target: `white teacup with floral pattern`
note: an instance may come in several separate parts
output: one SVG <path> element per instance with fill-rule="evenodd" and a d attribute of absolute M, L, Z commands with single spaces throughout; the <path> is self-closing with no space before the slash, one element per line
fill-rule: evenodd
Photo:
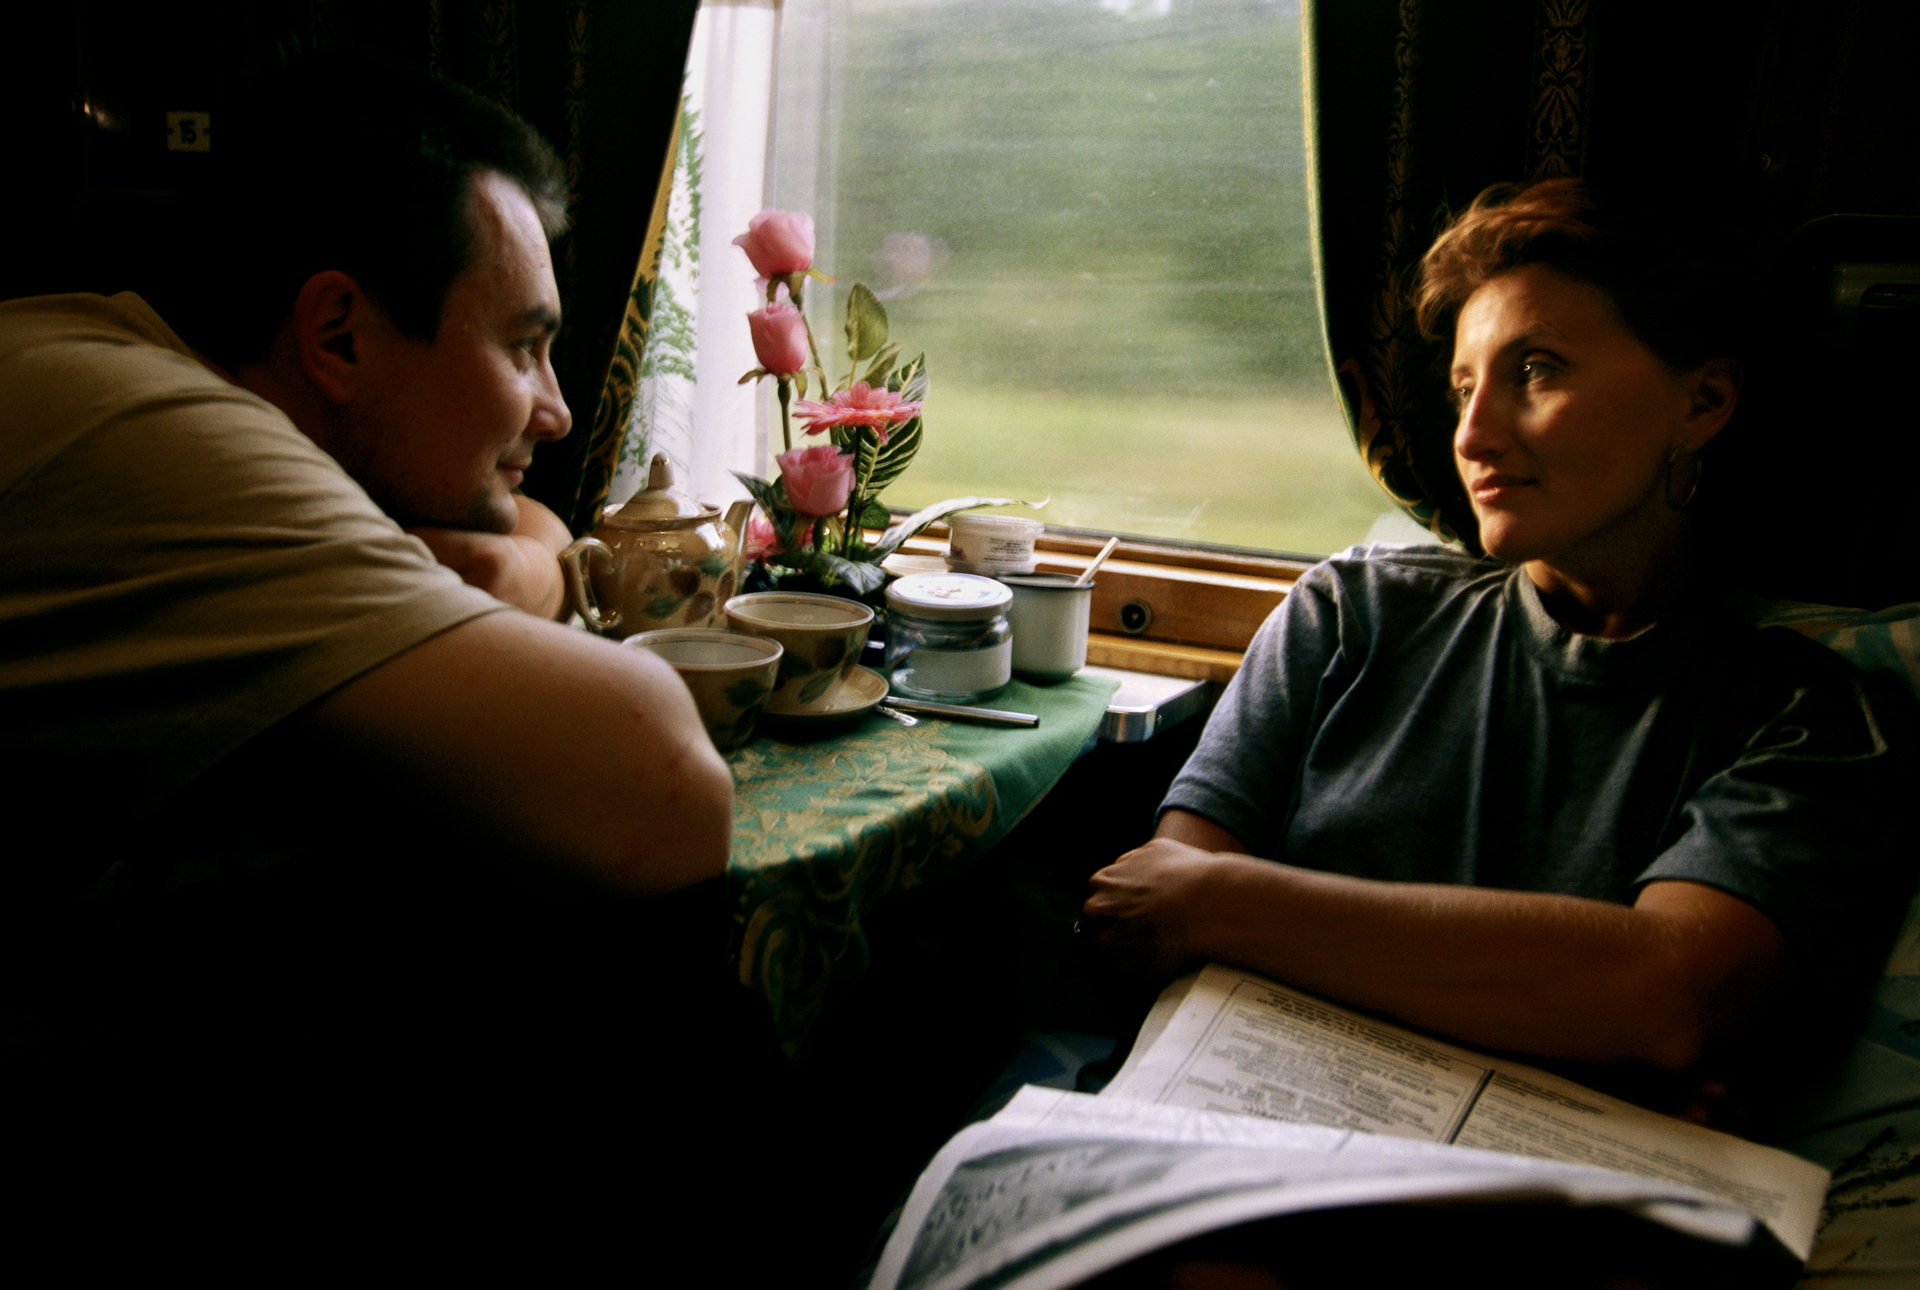
<path fill-rule="evenodd" d="M 771 638 L 783 647 L 777 682 L 766 711 L 778 715 L 805 714 L 831 708 L 837 694 L 857 668 L 874 618 L 873 610 L 857 601 L 820 594 L 777 591 L 747 594 L 728 599 L 724 608 L 730 625 L 735 631 Z"/>
<path fill-rule="evenodd" d="M 724 753 L 747 743 L 772 690 L 784 650 L 777 641 L 764 637 L 706 628 L 672 628 L 639 633 L 625 638 L 622 644 L 651 651 L 670 664 L 688 687 L 704 725 L 716 748 Z"/>

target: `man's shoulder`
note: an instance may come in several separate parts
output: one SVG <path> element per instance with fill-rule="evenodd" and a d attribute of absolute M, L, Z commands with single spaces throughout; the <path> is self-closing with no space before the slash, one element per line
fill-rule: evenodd
<path fill-rule="evenodd" d="M 0 302 L 0 384 L 9 396 L 0 408 L 0 488 L 17 487 L 84 442 L 114 456 L 156 454 L 161 462 L 224 453 L 242 458 L 301 456 L 317 467 L 329 464 L 273 405 L 208 369 L 140 297 L 124 292 L 113 297 L 79 295 L 44 297 Z"/>
<path fill-rule="evenodd" d="M 39 439 L 50 425 L 96 421 L 112 417 L 141 402 L 193 398 L 254 404 L 279 420 L 280 413 L 210 370 L 143 300 L 130 292 L 114 296 L 76 295 L 42 297 L 0 302 L 0 379 L 10 394 L 4 422 Z"/>
<path fill-rule="evenodd" d="M 110 296 L 82 293 L 20 298 L 0 302 L 0 359 L 21 351 L 55 345 L 148 345 L 191 357 L 191 350 L 142 297 L 129 291 Z"/>

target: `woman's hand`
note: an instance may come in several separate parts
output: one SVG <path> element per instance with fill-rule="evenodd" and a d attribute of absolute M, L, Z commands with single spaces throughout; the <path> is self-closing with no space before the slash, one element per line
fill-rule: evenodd
<path fill-rule="evenodd" d="M 1232 909 L 1225 896 L 1231 885 L 1224 868 L 1235 864 L 1262 863 L 1240 856 L 1221 854 L 1162 835 L 1091 875 L 1092 895 L 1084 902 L 1082 925 L 1125 971 L 1166 979 L 1201 965 L 1215 954 L 1211 949 Z"/>

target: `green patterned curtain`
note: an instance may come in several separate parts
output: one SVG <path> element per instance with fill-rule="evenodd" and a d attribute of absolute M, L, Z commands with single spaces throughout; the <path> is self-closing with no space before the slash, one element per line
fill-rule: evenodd
<path fill-rule="evenodd" d="M 1396 502 L 1441 538 L 1476 547 L 1476 529 L 1453 469 L 1449 447 L 1450 417 L 1439 395 L 1441 354 L 1417 334 L 1408 291 L 1420 257 L 1450 212 L 1492 183 L 1528 176 L 1582 173 L 1587 135 L 1591 18 L 1588 0 L 1454 0 L 1340 0 L 1307 7 L 1316 236 L 1330 350 L 1354 439 L 1375 478 Z"/>
<path fill-rule="evenodd" d="M 596 524 L 628 423 L 657 267 L 660 224 L 686 53 L 699 0 L 308 0 L 311 38 L 319 45 L 345 43 L 374 48 L 469 86 L 532 122 L 561 153 L 571 187 L 572 229 L 555 245 L 555 269 L 566 315 L 553 360 L 575 424 L 567 439 L 539 448 L 525 491 L 550 506 L 579 534 Z"/>

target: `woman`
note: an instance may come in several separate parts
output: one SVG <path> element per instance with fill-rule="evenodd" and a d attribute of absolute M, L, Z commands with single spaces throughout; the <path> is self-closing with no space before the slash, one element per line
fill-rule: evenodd
<path fill-rule="evenodd" d="M 1690 525 L 1704 452 L 1733 416 L 1742 376 L 1723 320 L 1689 274 L 1600 223 L 1577 180 L 1485 192 L 1424 258 L 1419 304 L 1422 328 L 1452 340 L 1453 452 L 1488 559 L 1435 548 L 1350 552 L 1311 569 L 1263 628 L 1165 801 L 1155 840 L 1094 875 L 1084 923 L 1113 952 L 1162 974 L 1218 958 L 1471 1044 L 1552 1059 L 1692 1071 L 1790 985 L 1856 969 L 1886 945 L 1899 877 L 1874 836 L 1873 813 L 1901 782 L 1880 721 L 1846 664 L 1792 633 L 1752 631 L 1729 616 L 1691 556 Z"/>

